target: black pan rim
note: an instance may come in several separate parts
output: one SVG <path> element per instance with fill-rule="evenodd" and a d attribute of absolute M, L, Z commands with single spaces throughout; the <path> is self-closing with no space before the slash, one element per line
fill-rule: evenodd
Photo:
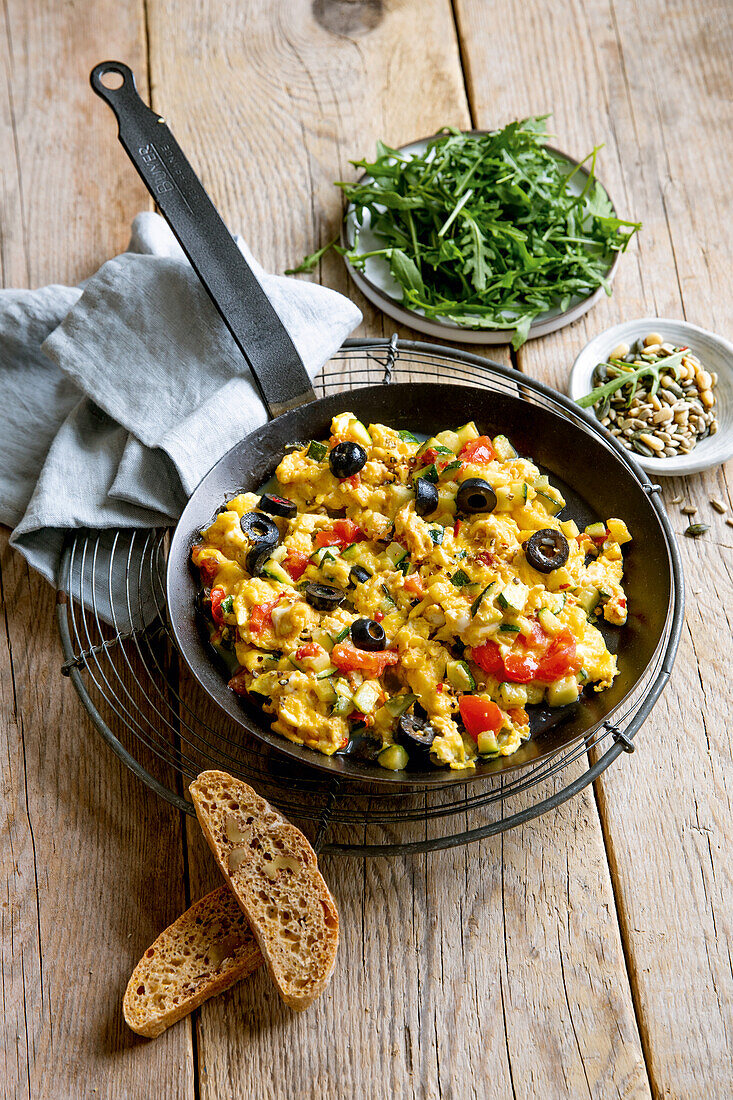
<path fill-rule="evenodd" d="M 668 675 L 678 644 L 681 625 L 683 590 L 679 553 L 665 512 L 658 499 L 657 490 L 627 452 L 592 419 L 565 396 L 529 376 L 521 376 L 522 383 L 546 396 L 554 403 L 589 425 L 591 435 L 600 436 L 606 445 L 623 464 L 646 493 L 662 531 L 669 568 L 670 594 L 665 623 L 654 651 L 645 668 L 613 710 L 597 723 L 584 731 L 583 735 L 564 745 L 562 751 L 581 740 L 589 741 L 598 728 L 614 729 L 613 719 L 659 659 L 660 649 L 667 645 L 662 671 Z M 378 788 L 429 789 L 468 783 L 529 767 L 554 754 L 546 753 L 536 759 L 492 769 L 488 767 L 450 772 L 445 769 L 435 769 L 435 780 L 413 779 L 409 773 L 392 773 L 379 769 L 380 774 L 357 774 L 333 766 L 334 757 L 326 757 L 248 722 L 245 714 L 240 718 L 226 710 L 198 674 L 195 661 L 191 661 L 175 615 L 169 615 L 171 629 L 178 648 L 196 681 L 212 702 L 246 732 L 300 765 L 337 779 L 353 781 Z M 498 373 L 517 383 L 517 372 L 479 356 L 417 341 L 399 341 L 399 348 L 428 354 L 449 355 L 469 364 Z M 183 541 L 186 548 L 186 558 L 196 530 L 184 531 L 187 506 L 173 535 L 166 571 L 166 597 L 170 608 L 175 552 Z M 348 340 L 343 344 L 344 349 L 385 349 L 396 348 L 396 337 Z M 225 463 L 232 451 L 242 446 L 242 440 L 221 458 L 204 477 L 194 493 L 221 463 Z M 358 392 L 383 390 L 381 385 L 359 387 Z M 647 693 L 657 699 L 654 684 Z M 451 385 L 433 381 L 432 385 Z"/>

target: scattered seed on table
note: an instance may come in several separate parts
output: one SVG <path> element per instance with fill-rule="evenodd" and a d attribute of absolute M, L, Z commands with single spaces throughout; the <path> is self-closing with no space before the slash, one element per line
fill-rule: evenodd
<path fill-rule="evenodd" d="M 684 499 L 683 496 L 679 495 L 675 497 L 670 501 L 671 504 L 676 505 L 682 503 L 683 499 Z"/>
<path fill-rule="evenodd" d="M 728 526 L 733 528 L 733 519 L 729 518 L 725 521 Z"/>
<path fill-rule="evenodd" d="M 697 510 L 696 506 L 688 505 L 681 509 L 682 514 L 690 516 L 696 514 Z"/>
<path fill-rule="evenodd" d="M 683 534 L 688 537 L 695 538 L 699 537 L 710 529 L 709 524 L 700 523 L 688 525 Z"/>
<path fill-rule="evenodd" d="M 710 498 L 710 503 L 715 510 L 720 514 L 724 514 L 727 510 L 726 506 L 723 502 L 716 498 Z"/>

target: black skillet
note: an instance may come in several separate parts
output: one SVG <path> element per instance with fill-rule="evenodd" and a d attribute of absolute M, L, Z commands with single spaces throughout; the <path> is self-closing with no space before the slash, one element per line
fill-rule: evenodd
<path fill-rule="evenodd" d="M 132 71 L 120 62 L 104 62 L 91 71 L 91 86 L 112 108 L 119 122 L 119 137 L 244 356 L 272 420 L 237 444 L 210 470 L 191 496 L 171 540 L 166 589 L 169 615 L 176 642 L 193 675 L 213 701 L 248 732 L 291 759 L 333 774 L 383 785 L 412 784 L 441 786 L 516 768 L 550 756 L 609 721 L 645 675 L 667 633 L 675 594 L 673 564 L 676 553 L 669 528 L 648 496 L 649 482 L 615 444 L 605 445 L 600 431 L 590 435 L 570 420 L 519 396 L 442 383 L 413 383 L 373 386 L 317 399 L 295 347 L 165 123 L 137 95 Z M 231 692 L 202 635 L 194 610 L 198 582 L 190 565 L 190 547 L 221 504 L 237 492 L 258 490 L 271 476 L 287 447 L 296 441 L 329 437 L 331 416 L 348 408 L 366 423 L 372 421 L 431 434 L 473 418 L 483 434 L 507 434 L 515 445 L 551 474 L 568 501 L 564 515 L 584 523 L 614 515 L 625 519 L 634 537 L 625 557 L 626 588 L 630 612 L 626 627 L 604 630 L 608 645 L 619 654 L 619 674 L 610 690 L 582 695 L 578 703 L 556 711 L 532 707 L 532 738 L 510 757 L 481 764 L 473 771 L 422 770 L 393 773 L 340 754 L 328 758 L 270 732 L 267 717 Z M 114 90 L 103 85 L 102 75 L 116 73 L 123 82 Z M 492 370 L 516 382 L 516 373 L 487 361 Z"/>

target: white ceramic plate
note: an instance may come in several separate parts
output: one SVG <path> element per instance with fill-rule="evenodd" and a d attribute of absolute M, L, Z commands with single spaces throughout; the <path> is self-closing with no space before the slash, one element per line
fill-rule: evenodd
<path fill-rule="evenodd" d="M 608 359 L 609 354 L 621 343 L 630 344 L 652 332 L 660 334 L 664 340 L 677 346 L 688 346 L 707 370 L 718 372 L 718 383 L 714 391 L 716 398 L 714 409 L 719 426 L 717 433 L 701 441 L 689 454 L 674 458 L 647 458 L 631 451 L 634 458 L 647 473 L 656 476 L 683 476 L 699 472 L 720 464 L 733 457 L 733 344 L 720 336 L 687 322 L 669 319 L 648 318 L 621 323 L 605 331 L 586 344 L 574 362 L 569 378 L 568 389 L 570 397 L 576 400 L 589 392 L 593 388 L 592 377 L 595 367 Z"/>
<path fill-rule="evenodd" d="M 514 329 L 493 330 L 467 327 L 448 320 L 427 319 L 420 311 L 405 307 L 402 303 L 402 289 L 393 277 L 387 261 L 380 257 L 370 257 L 361 271 L 346 262 L 349 273 L 358 288 L 378 308 L 398 322 L 433 337 L 471 344 L 505 344 L 510 342 L 514 334 Z M 530 326 L 528 340 L 544 336 L 578 320 L 606 293 L 602 287 L 586 297 L 574 299 L 564 312 L 556 309 L 540 314 Z M 364 251 L 381 248 L 384 243 L 371 231 L 369 211 L 364 211 L 364 225 L 357 227 L 354 207 L 350 203 L 345 214 L 341 241 L 348 247 L 353 247 L 355 230 L 359 228 L 360 248 Z M 422 154 L 433 137 L 428 137 L 401 147 L 400 151 L 407 154 Z M 571 184 L 571 191 L 580 194 L 588 178 L 588 172 L 580 167 Z M 548 144 L 547 149 L 567 164 L 569 172 L 579 163 Z M 620 254 L 617 252 L 606 276 L 611 282 L 615 274 Z M 487 131 L 465 131 L 474 134 L 481 134 Z M 369 179 L 365 174 L 358 182 Z"/>

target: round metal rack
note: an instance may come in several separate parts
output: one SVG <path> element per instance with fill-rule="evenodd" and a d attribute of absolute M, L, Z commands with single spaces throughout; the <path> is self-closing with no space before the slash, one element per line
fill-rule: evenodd
<path fill-rule="evenodd" d="M 65 542 L 58 579 L 58 621 L 65 659 L 62 671 L 70 677 L 98 732 L 123 761 L 147 785 L 183 812 L 194 812 L 184 794 L 186 786 L 201 770 L 218 767 L 244 778 L 310 834 L 318 851 L 372 856 L 425 851 L 461 845 L 512 828 L 557 807 L 597 778 L 623 752 L 633 752 L 633 739 L 667 682 L 678 644 L 683 614 L 683 584 L 678 552 L 656 486 L 651 484 L 637 465 L 566 398 L 538 382 L 484 358 L 423 343 L 401 341 L 391 340 L 349 340 L 325 367 L 314 383 L 320 396 L 381 382 L 439 380 L 511 393 L 559 412 L 585 431 L 596 435 L 626 463 L 651 497 L 666 532 L 674 581 L 673 598 L 664 636 L 651 667 L 612 724 L 607 723 L 555 755 L 509 773 L 467 783 L 384 791 L 365 783 L 337 780 L 314 769 L 306 771 L 245 733 L 214 708 L 179 662 L 167 619 L 164 591 L 167 529 L 72 532 Z"/>

